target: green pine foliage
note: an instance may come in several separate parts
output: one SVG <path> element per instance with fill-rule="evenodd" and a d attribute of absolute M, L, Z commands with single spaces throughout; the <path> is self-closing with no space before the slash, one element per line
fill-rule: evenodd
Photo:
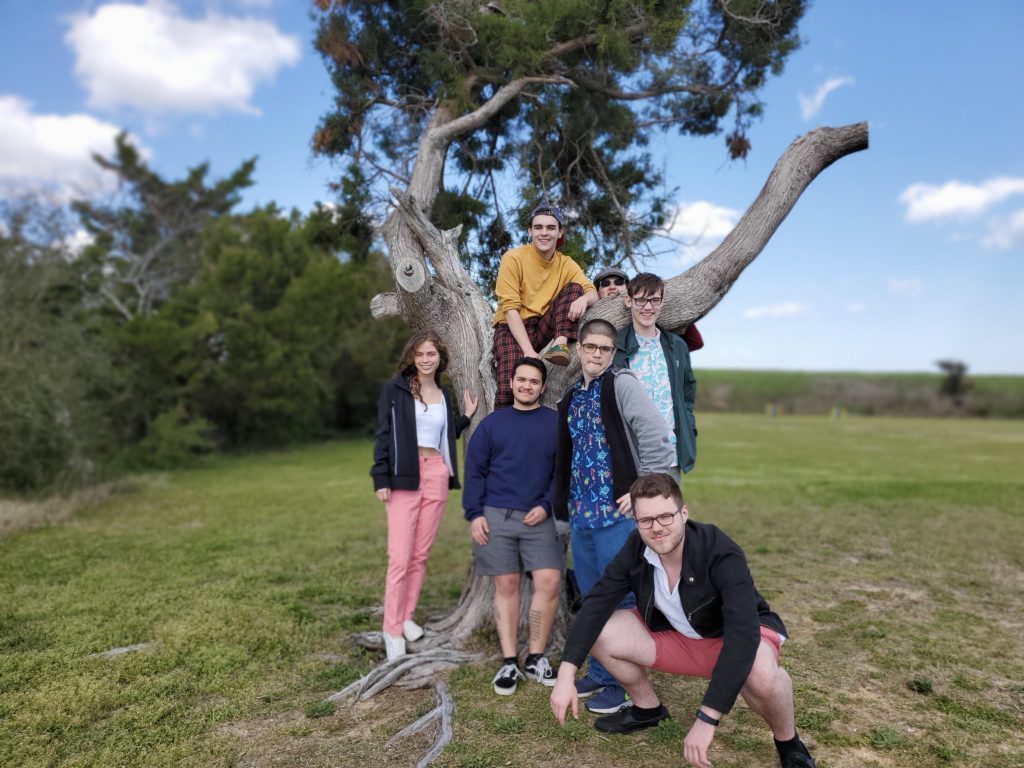
<path fill-rule="evenodd" d="M 763 114 L 759 91 L 799 44 L 797 26 L 806 8 L 805 0 L 604 0 L 543 0 L 346 2 L 318 0 L 319 22 L 315 43 L 332 78 L 336 98 L 313 134 L 314 152 L 346 160 L 348 171 L 341 199 L 354 195 L 384 211 L 390 186 L 408 179 L 411 161 L 428 125 L 440 126 L 478 111 L 503 88 L 519 82 L 523 91 L 472 130 L 461 133 L 448 145 L 445 172 L 431 210 L 438 225 L 463 224 L 466 262 L 486 291 L 493 269 L 493 248 L 518 236 L 517 216 L 544 197 L 560 203 L 595 263 L 619 262 L 643 255 L 647 240 L 667 223 L 669 191 L 647 147 L 663 131 L 702 136 L 725 133 L 726 153 L 735 160 L 749 153 L 748 127 Z"/>

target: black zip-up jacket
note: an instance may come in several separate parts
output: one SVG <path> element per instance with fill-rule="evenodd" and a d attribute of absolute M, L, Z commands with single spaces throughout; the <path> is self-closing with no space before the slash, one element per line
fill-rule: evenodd
<path fill-rule="evenodd" d="M 750 673 L 760 641 L 760 625 L 766 626 L 786 637 L 786 630 L 779 616 L 773 612 L 755 587 L 743 552 L 735 542 L 717 527 L 688 520 L 685 526 L 684 551 L 679 590 L 680 600 L 687 619 L 698 634 L 705 638 L 723 637 L 723 644 L 702 703 L 724 713 L 731 709 Z M 675 629 L 654 603 L 654 567 L 643 557 L 646 546 L 635 529 L 624 546 L 606 568 L 602 577 L 588 594 L 571 627 L 561 658 L 580 667 L 607 621 L 625 595 L 632 590 L 637 596 L 637 609 L 651 632 Z"/>
<path fill-rule="evenodd" d="M 379 401 L 374 458 L 374 463 L 370 471 L 376 490 L 387 488 L 394 490 L 418 490 L 420 482 L 415 412 L 415 402 L 408 380 L 402 376 L 396 376 L 383 384 Z M 456 438 L 470 425 L 470 419 L 455 410 L 456 402 L 447 387 L 443 388 L 447 412 L 446 432 L 448 457 L 451 471 L 449 482 L 449 489 L 459 489 Z"/>

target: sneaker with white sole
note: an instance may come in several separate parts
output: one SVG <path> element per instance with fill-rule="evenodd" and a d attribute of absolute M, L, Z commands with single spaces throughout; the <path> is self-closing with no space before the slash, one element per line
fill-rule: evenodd
<path fill-rule="evenodd" d="M 536 681 L 547 687 L 553 687 L 556 682 L 556 675 L 549 662 L 545 656 L 540 656 L 537 660 L 531 663 L 529 660 L 525 666 L 525 673 L 528 678 Z"/>
<path fill-rule="evenodd" d="M 403 633 L 404 639 L 410 642 L 414 642 L 422 638 L 424 634 L 424 629 L 411 619 L 403 622 Z"/>
<path fill-rule="evenodd" d="M 585 706 L 590 712 L 598 714 L 609 714 L 617 712 L 625 707 L 631 706 L 631 701 L 623 688 L 615 683 L 608 686 L 600 693 L 589 699 Z"/>
<path fill-rule="evenodd" d="M 383 636 L 387 660 L 390 661 L 406 655 L 406 642 L 403 636 L 392 636 L 384 631 Z"/>
<path fill-rule="evenodd" d="M 517 689 L 518 681 L 526 678 L 516 664 L 504 664 L 493 678 L 492 683 L 494 692 L 499 695 L 512 695 Z"/>
<path fill-rule="evenodd" d="M 576 681 L 575 685 L 577 697 L 581 699 L 585 699 L 590 697 L 603 691 L 605 686 L 587 675 Z"/>

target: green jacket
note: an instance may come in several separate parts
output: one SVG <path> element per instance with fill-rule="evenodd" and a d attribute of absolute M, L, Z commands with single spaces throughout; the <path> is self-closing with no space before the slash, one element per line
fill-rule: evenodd
<path fill-rule="evenodd" d="M 688 347 L 679 336 L 661 329 L 660 339 L 670 378 L 675 424 L 676 446 L 679 469 L 683 472 L 689 472 L 694 465 L 696 453 L 696 439 L 697 431 L 693 411 L 696 392 L 696 381 L 693 375 Z M 618 331 L 613 365 L 628 368 L 630 359 L 640 347 L 632 323 Z"/>

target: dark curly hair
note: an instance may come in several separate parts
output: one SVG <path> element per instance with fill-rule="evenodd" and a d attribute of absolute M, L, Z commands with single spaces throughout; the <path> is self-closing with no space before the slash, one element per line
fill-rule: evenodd
<path fill-rule="evenodd" d="M 416 333 L 410 338 L 404 349 L 397 368 L 397 374 L 406 378 L 409 382 L 414 399 L 423 402 L 419 389 L 419 384 L 414 361 L 414 355 L 418 347 L 425 342 L 431 342 L 439 352 L 440 360 L 434 376 L 436 382 L 440 386 L 440 376 L 447 369 L 449 362 L 449 352 L 440 337 L 435 331 L 428 329 Z"/>

